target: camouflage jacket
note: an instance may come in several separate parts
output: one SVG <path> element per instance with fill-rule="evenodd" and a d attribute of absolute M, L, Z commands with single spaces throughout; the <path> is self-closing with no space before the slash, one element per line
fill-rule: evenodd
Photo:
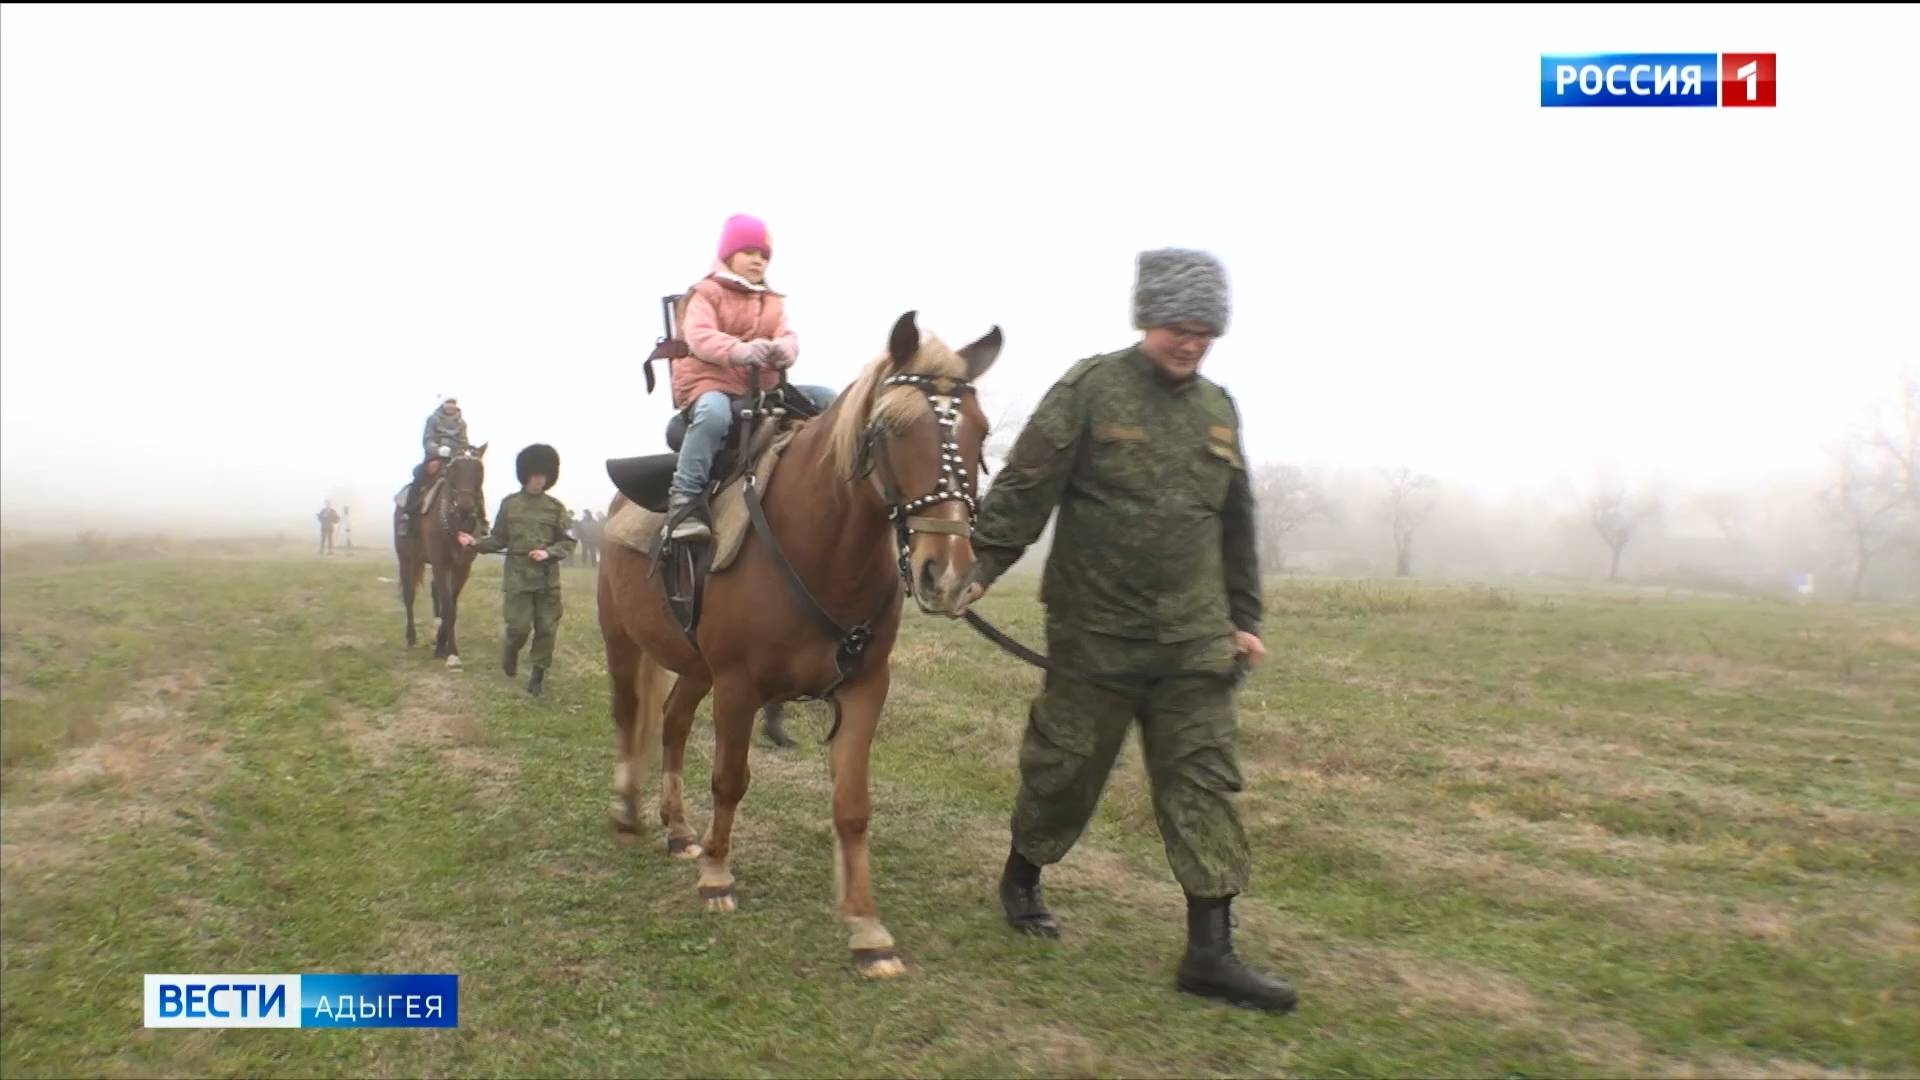
<path fill-rule="evenodd" d="M 440 446 L 449 446 L 455 456 L 470 448 L 467 425 L 463 415 L 457 413 L 449 418 L 442 409 L 436 408 L 427 419 L 422 438 L 423 449 L 427 458 L 436 457 Z"/>
<path fill-rule="evenodd" d="M 1021 432 L 1007 462 L 981 503 L 973 544 L 978 561 L 977 580 L 991 584 L 1039 537 L 1056 506 L 1059 516 L 1041 587 L 1050 618 L 1077 628 L 1128 639 L 1177 643 L 1227 635 L 1235 628 L 1258 634 L 1263 614 L 1253 504 L 1234 402 L 1222 387 L 1201 377 L 1177 385 L 1161 380 L 1138 347 L 1081 361 L 1054 385 Z"/>
<path fill-rule="evenodd" d="M 536 592 L 560 586 L 559 566 L 572 552 L 576 543 L 571 531 L 572 520 L 565 506 L 552 496 L 521 491 L 502 499 L 491 532 L 475 544 L 475 552 L 482 554 L 503 553 L 507 555 L 503 575 L 503 592 Z M 542 563 L 529 558 L 530 551 L 545 549 L 550 557 Z"/>

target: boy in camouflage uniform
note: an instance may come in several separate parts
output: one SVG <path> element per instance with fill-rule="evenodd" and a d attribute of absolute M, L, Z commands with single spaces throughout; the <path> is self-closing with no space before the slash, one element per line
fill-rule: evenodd
<path fill-rule="evenodd" d="M 529 693 L 541 697 L 545 673 L 552 663 L 557 627 L 562 614 L 560 569 L 574 548 L 570 514 L 560 501 L 544 492 L 558 476 L 558 452 L 543 443 L 523 448 L 516 460 L 516 472 L 523 490 L 502 499 L 493 529 L 481 540 L 464 533 L 458 535 L 461 545 L 476 545 L 477 554 L 506 553 L 503 577 L 503 608 L 506 627 L 501 668 L 510 678 L 517 674 L 519 652 L 531 633 Z"/>
<path fill-rule="evenodd" d="M 977 598 L 1037 540 L 1057 506 L 1059 518 L 1043 581 L 1049 655 L 1059 668 L 1032 706 L 1020 754 L 1021 787 L 1011 821 L 1012 843 L 999 890 L 1009 924 L 1037 936 L 1058 937 L 1059 926 L 1040 898 L 1040 868 L 1063 858 L 1084 830 L 1130 726 L 1140 723 L 1158 825 L 1172 869 L 1188 897 L 1188 946 L 1175 984 L 1182 991 L 1282 1012 L 1296 1004 L 1292 987 L 1247 967 L 1232 951 L 1230 903 L 1248 884 L 1249 845 L 1232 798 L 1244 783 L 1236 760 L 1234 696 L 1242 668 L 1262 658 L 1262 604 L 1253 503 L 1235 404 L 1221 387 L 1197 375 L 1201 359 L 1229 322 L 1224 268 L 1206 253 L 1168 248 L 1139 256 L 1134 325 L 1146 332 L 1138 346 L 1078 363 L 1051 389 L 1025 427 L 979 510 L 973 545 L 978 563 L 970 596 Z"/>

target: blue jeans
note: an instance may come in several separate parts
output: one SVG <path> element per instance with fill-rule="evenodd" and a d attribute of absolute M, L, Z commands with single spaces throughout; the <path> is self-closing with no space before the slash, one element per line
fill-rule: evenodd
<path fill-rule="evenodd" d="M 703 495 L 709 483 L 712 466 L 734 422 L 734 409 L 730 397 L 718 391 L 710 391 L 699 396 L 693 405 L 670 489 L 671 495 L 697 497 Z M 828 388 L 813 386 L 793 386 L 823 411 L 831 405 L 838 393 Z"/>

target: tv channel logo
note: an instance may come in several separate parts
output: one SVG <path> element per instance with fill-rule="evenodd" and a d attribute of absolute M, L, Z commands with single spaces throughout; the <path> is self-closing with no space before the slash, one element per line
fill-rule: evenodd
<path fill-rule="evenodd" d="M 1775 53 L 1623 53 L 1619 54 L 1541 54 L 1540 101 L 1543 107 L 1775 107 Z"/>
<path fill-rule="evenodd" d="M 458 1027 L 458 975 L 371 975 L 333 974 L 263 975 L 147 974 L 145 978 L 145 1026 L 149 1028 L 383 1028 L 406 1027 L 451 1028 Z"/>

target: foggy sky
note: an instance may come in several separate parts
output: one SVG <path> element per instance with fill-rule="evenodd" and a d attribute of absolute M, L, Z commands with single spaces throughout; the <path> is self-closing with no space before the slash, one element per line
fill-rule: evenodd
<path fill-rule="evenodd" d="M 227 528 L 305 529 L 323 497 L 351 501 L 364 543 L 384 534 L 389 499 L 418 459 L 420 426 L 440 393 L 460 396 L 475 440 L 490 442 L 489 502 L 513 491 L 512 454 L 533 440 L 559 447 L 563 501 L 605 507 L 604 458 L 659 450 L 667 395 L 645 396 L 639 364 L 658 334 L 658 299 L 704 274 L 723 218 L 744 211 L 767 218 L 801 353 L 795 379 L 843 386 L 904 309 L 957 346 L 999 323 L 1008 348 L 981 388 L 989 417 L 1026 410 L 1075 359 L 1128 344 L 1134 253 L 1167 244 L 1213 249 L 1233 275 L 1234 323 L 1204 369 L 1237 397 L 1254 459 L 1410 466 L 1489 494 L 1559 484 L 1598 467 L 1721 486 L 1819 466 L 1822 447 L 1920 361 L 1920 153 L 1912 76 L 1873 47 L 1920 38 L 1913 7 L 1549 9 L 764 9 L 19 8 L 0 12 L 0 505 L 7 523 L 104 515 L 130 523 L 172 512 Z M 1778 109 L 1541 109 L 1536 84 L 1540 52 L 1777 51 Z"/>

